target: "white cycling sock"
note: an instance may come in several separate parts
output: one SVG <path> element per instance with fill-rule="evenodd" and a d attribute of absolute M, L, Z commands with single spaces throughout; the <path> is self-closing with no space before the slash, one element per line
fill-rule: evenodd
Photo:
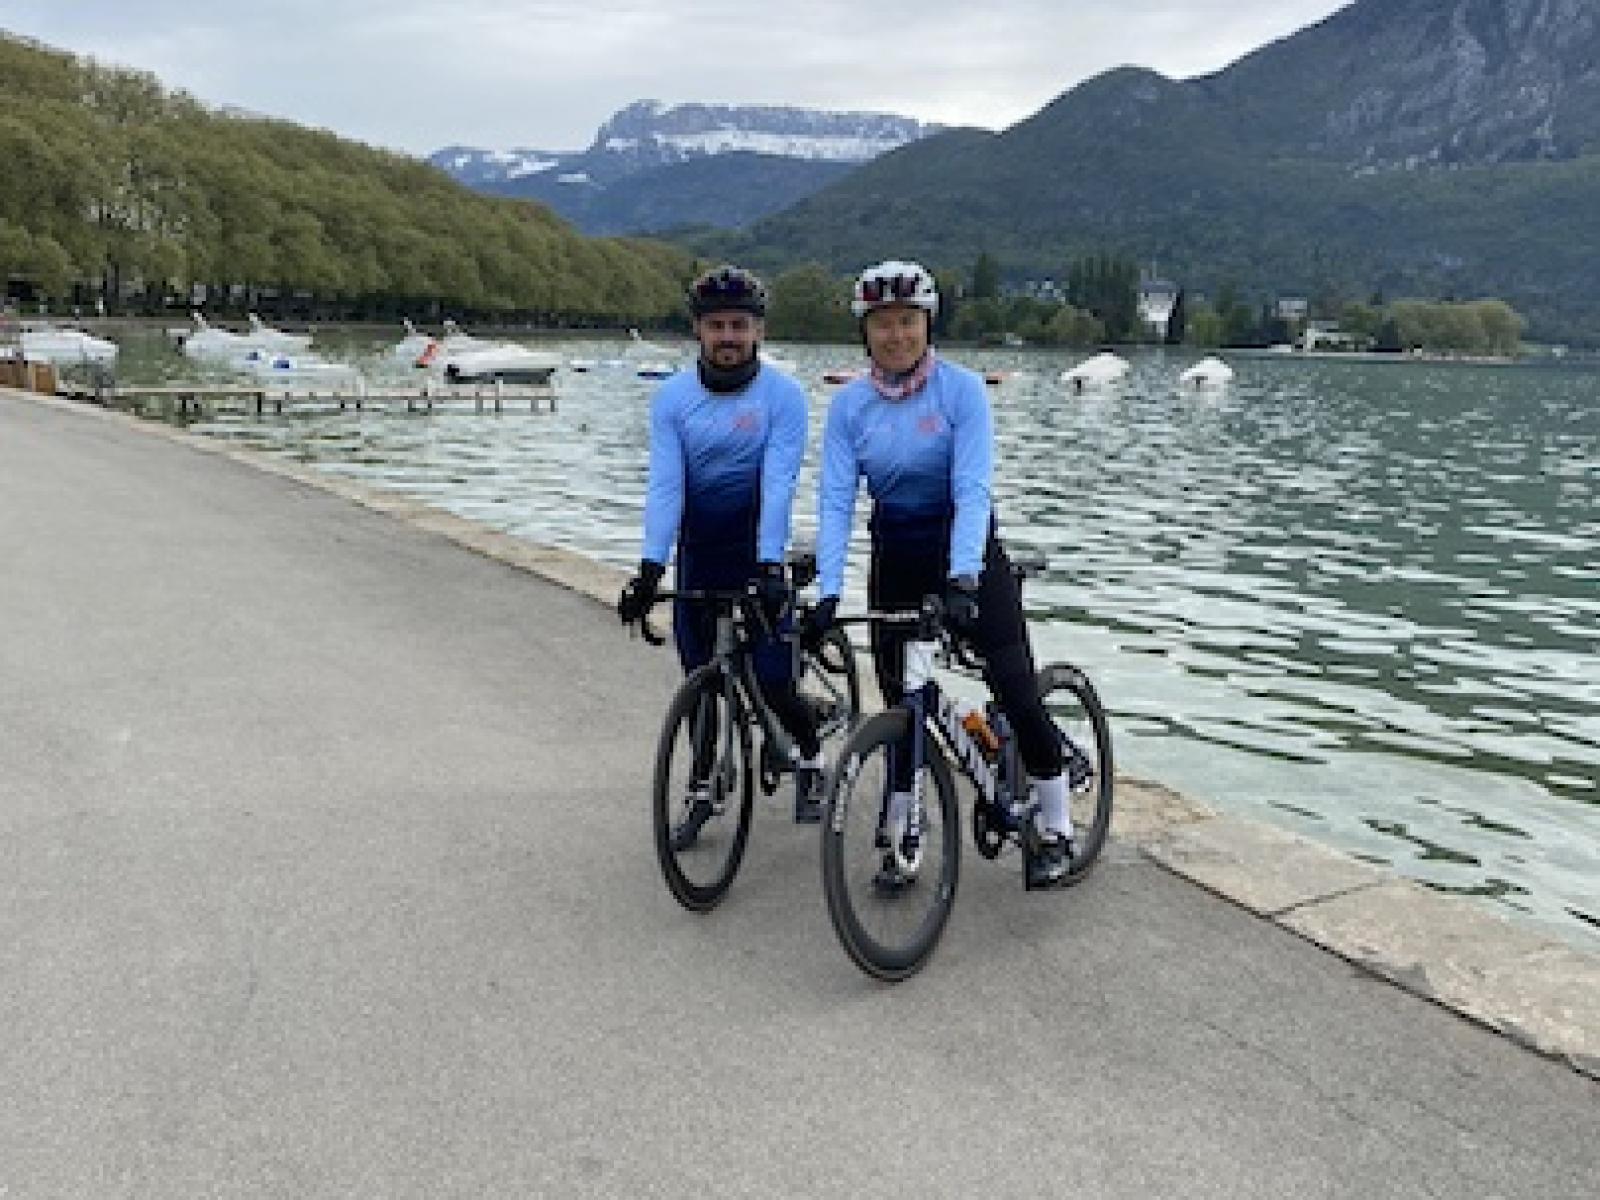
<path fill-rule="evenodd" d="M 1036 823 L 1041 831 L 1059 833 L 1071 838 L 1073 833 L 1068 785 L 1065 772 L 1050 778 L 1033 781 L 1034 795 L 1039 805 Z"/>
<path fill-rule="evenodd" d="M 819 749 L 818 753 L 811 758 L 798 757 L 795 763 L 796 767 L 823 771 L 826 767 L 826 761 L 823 752 Z"/>
<path fill-rule="evenodd" d="M 912 793 L 908 791 L 895 791 L 890 794 L 885 826 L 893 838 L 898 838 L 904 831 L 908 822 L 912 800 Z"/>

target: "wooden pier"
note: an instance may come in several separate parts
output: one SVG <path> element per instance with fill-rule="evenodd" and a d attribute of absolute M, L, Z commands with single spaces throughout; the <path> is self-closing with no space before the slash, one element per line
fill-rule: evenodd
<path fill-rule="evenodd" d="M 498 412 L 527 403 L 529 413 L 556 412 L 558 395 L 550 385 L 508 385 L 496 382 L 465 384 L 430 383 L 420 387 L 357 386 L 352 388 L 267 386 L 247 383 L 170 383 L 146 385 L 118 385 L 103 381 L 89 383 L 62 381 L 58 394 L 108 407 L 136 411 L 142 415 L 207 417 L 222 412 L 263 413 L 335 407 L 340 411 L 396 408 L 403 403 L 407 412 L 463 407 L 470 402 L 476 412 Z"/>

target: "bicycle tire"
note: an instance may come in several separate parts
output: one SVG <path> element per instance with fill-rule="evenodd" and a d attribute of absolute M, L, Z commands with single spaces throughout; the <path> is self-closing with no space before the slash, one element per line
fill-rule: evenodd
<path fill-rule="evenodd" d="M 952 909 L 959 880 L 959 849 L 963 834 L 956 787 L 941 749 L 930 740 L 924 766 L 924 853 L 921 870 L 912 883 L 891 894 L 876 885 L 871 873 L 884 854 L 877 838 L 888 781 L 887 751 L 906 736 L 910 712 L 898 707 L 872 717 L 852 733 L 829 780 L 824 808 L 821 863 L 823 887 L 830 918 L 843 948 L 854 963 L 872 977 L 889 982 L 900 982 L 920 969 L 935 949 Z M 904 936 L 890 940 L 872 928 L 883 923 L 909 927 Z M 921 900 L 927 908 L 919 917 L 912 912 L 914 902 Z"/>
<path fill-rule="evenodd" d="M 652 809 L 655 847 L 663 876 L 672 895 L 689 911 L 707 912 L 718 904 L 729 889 L 741 864 L 751 826 L 753 805 L 752 743 L 746 704 L 737 689 L 731 693 L 733 714 L 722 712 L 729 704 L 722 673 L 713 664 L 693 672 L 678 689 L 664 721 L 655 766 Z M 695 767 L 695 738 L 700 732 L 715 739 L 707 783 L 714 803 L 720 799 L 720 810 L 704 822 L 693 845 L 676 849 L 673 838 L 675 828 L 687 815 Z M 722 722 L 731 716 L 737 730 L 730 749 L 737 762 L 722 759 Z M 711 730 L 697 729 L 696 719 L 714 721 Z"/>
<path fill-rule="evenodd" d="M 1114 804 L 1114 767 L 1109 718 L 1091 682 L 1079 669 L 1067 663 L 1049 664 L 1038 673 L 1039 691 L 1055 727 L 1089 756 L 1095 774 L 1088 788 L 1074 791 L 1072 802 L 1075 851 L 1071 868 L 1058 886 L 1069 886 L 1083 880 L 1099 857 L 1109 834 Z"/>

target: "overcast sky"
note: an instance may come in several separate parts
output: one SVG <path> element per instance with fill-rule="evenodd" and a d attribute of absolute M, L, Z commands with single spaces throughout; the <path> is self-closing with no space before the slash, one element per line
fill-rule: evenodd
<path fill-rule="evenodd" d="M 1344 7 L 1348 0 L 837 0 L 429 0 L 0 0 L 0 28 L 77 54 L 146 70 L 211 105 L 231 105 L 320 127 L 374 144 L 422 154 L 451 143 L 556 150 L 584 148 L 607 116 L 633 99 L 789 104 L 832 109 L 888 111 L 934 121 L 1000 129 L 1023 119 L 1077 83 L 1115 65 L 1138 64 L 1178 78 L 1207 73 Z"/>

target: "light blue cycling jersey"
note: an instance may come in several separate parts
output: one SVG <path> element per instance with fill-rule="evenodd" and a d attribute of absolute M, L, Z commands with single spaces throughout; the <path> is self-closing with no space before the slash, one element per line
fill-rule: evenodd
<path fill-rule="evenodd" d="M 711 542 L 736 537 L 755 520 L 757 562 L 782 562 L 789 538 L 792 503 L 807 436 L 807 402 L 799 385 L 784 373 L 763 366 L 749 386 L 729 395 L 710 392 L 692 367 L 665 380 L 652 399 L 649 471 L 642 558 L 665 565 L 675 542 Z"/>
<path fill-rule="evenodd" d="M 823 597 L 840 595 L 859 478 L 864 475 L 880 521 L 887 525 L 950 521 L 949 575 L 979 575 L 992 515 L 991 483 L 993 452 L 992 414 L 981 376 L 939 358 L 926 385 L 909 398 L 888 400 L 864 377 L 844 387 L 832 401 L 825 428 L 820 482 L 818 548 L 820 586 Z"/>

